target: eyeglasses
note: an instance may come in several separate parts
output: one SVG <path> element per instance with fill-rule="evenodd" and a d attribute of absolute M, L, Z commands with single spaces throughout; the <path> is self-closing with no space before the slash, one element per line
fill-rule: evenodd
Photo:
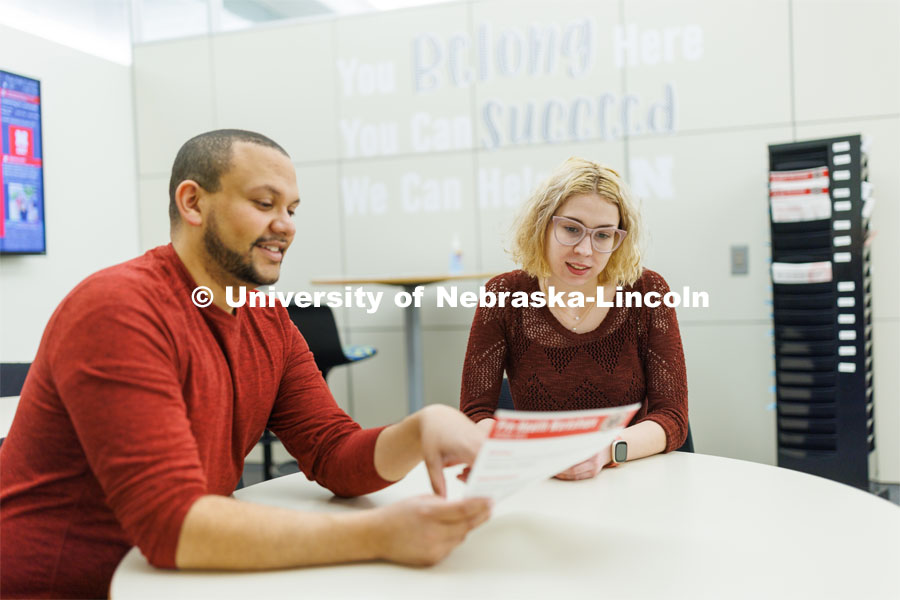
<path fill-rule="evenodd" d="M 627 235 L 627 231 L 611 227 L 588 228 L 579 222 L 562 216 L 552 216 L 554 236 L 560 244 L 568 246 L 576 246 L 590 232 L 593 249 L 601 253 L 611 253 L 619 247 Z"/>

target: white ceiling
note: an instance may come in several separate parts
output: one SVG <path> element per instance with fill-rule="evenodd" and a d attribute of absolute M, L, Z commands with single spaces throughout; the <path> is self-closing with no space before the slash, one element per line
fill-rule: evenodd
<path fill-rule="evenodd" d="M 267 23 L 316 17 L 344 15 L 446 2 L 456 0 L 0 0 L 0 23 L 123 64 L 131 64 L 131 46 L 137 43 L 243 29 Z"/>

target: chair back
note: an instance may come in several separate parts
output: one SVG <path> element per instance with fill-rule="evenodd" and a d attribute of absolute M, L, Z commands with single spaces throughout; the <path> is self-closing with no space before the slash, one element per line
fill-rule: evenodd
<path fill-rule="evenodd" d="M 28 373 L 31 363 L 0 363 L 0 397 L 15 396 L 19 396 Z"/>
<path fill-rule="evenodd" d="M 505 376 L 503 379 L 497 408 L 500 409 L 515 410 L 515 407 L 511 395 L 508 379 Z"/>
<path fill-rule="evenodd" d="M 327 306 L 312 306 L 303 308 L 292 305 L 287 308 L 290 318 L 302 334 L 314 356 L 316 364 L 325 379 L 333 367 L 351 362 L 344 353 L 336 323 L 331 308 Z"/>
<path fill-rule="evenodd" d="M 688 427 L 687 436 L 685 441 L 683 445 L 675 451 L 694 453 L 694 447 L 693 443 L 691 430 L 689 422 Z"/>

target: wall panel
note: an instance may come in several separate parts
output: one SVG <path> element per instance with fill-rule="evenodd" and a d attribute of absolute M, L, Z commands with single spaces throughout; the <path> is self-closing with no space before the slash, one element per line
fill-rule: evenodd
<path fill-rule="evenodd" d="M 298 238 L 277 288 L 312 289 L 310 278 L 436 273 L 448 269 L 452 239 L 459 238 L 465 272 L 503 272 L 515 267 L 505 253 L 515 212 L 540 179 L 569 155 L 587 156 L 620 169 L 638 195 L 649 234 L 647 266 L 663 274 L 675 290 L 686 286 L 711 294 L 709 309 L 679 309 L 688 361 L 692 421 L 699 451 L 770 463 L 775 461 L 775 416 L 772 409 L 766 170 L 768 144 L 854 132 L 871 134 L 871 178 L 876 187 L 873 248 L 879 445 L 895 454 L 900 434 L 897 419 L 896 345 L 890 342 L 898 318 L 900 217 L 897 211 L 900 136 L 896 1 L 868 0 L 850 3 L 827 0 L 679 0 L 532 1 L 482 0 L 278 27 L 257 31 L 139 47 L 134 54 L 140 173 L 157 177 L 167 172 L 177 146 L 193 133 L 228 123 L 264 130 L 288 147 L 298 165 L 303 206 L 298 214 Z M 380 348 L 377 358 L 347 368 L 347 407 L 366 426 L 399 420 L 406 410 L 403 314 L 392 302 L 398 288 L 369 286 L 385 295 L 375 315 L 357 307 L 335 311 L 346 343 L 370 343 Z M 427 401 L 455 403 L 466 337 L 474 309 L 435 309 L 436 288 L 428 287 L 421 315 L 425 334 Z M 735 244 L 749 247 L 749 275 L 730 274 L 730 249 Z M 880 458 L 878 477 L 885 481 L 900 481 L 897 460 Z M 142 179 L 142 212 L 156 182 Z M 459 288 L 476 291 L 480 281 L 466 281 Z"/>
<path fill-rule="evenodd" d="M 277 27 L 219 36 L 212 39 L 214 89 L 217 127 L 249 129 L 270 136 L 286 149 L 294 162 L 334 160 L 337 156 L 335 89 L 337 78 L 334 67 L 334 21 L 325 21 L 288 28 Z"/>
<path fill-rule="evenodd" d="M 157 175 L 169 174 L 176 154 L 183 143 L 193 136 L 217 127 L 212 65 L 209 39 L 205 37 L 135 46 L 133 56 L 133 74 L 135 118 L 139 175 Z"/>

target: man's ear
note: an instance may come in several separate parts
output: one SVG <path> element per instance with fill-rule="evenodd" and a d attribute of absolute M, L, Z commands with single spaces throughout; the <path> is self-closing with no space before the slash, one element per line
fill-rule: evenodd
<path fill-rule="evenodd" d="M 201 226 L 204 218 L 201 210 L 200 201 L 205 192 L 201 186 L 196 182 L 192 180 L 184 180 L 177 187 L 175 193 L 175 202 L 182 219 L 186 223 L 193 226 Z"/>

